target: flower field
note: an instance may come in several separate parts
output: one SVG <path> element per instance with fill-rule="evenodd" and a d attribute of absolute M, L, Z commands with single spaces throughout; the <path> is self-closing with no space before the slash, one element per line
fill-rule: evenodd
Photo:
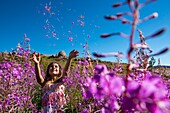
<path fill-rule="evenodd" d="M 129 45 L 127 53 L 118 52 L 108 53 L 99 53 L 95 52 L 92 54 L 94 58 L 85 55 L 83 58 L 76 58 L 72 59 L 72 63 L 68 72 L 68 76 L 64 76 L 63 82 L 66 88 L 65 92 L 66 104 L 63 109 L 67 113 L 142 113 L 170 113 L 170 79 L 168 69 L 160 67 L 153 68 L 155 63 L 154 58 L 156 56 L 167 52 L 170 49 L 167 47 L 155 53 L 146 42 L 149 39 L 157 37 L 161 34 L 163 34 L 166 29 L 164 27 L 158 30 L 149 36 L 145 37 L 142 32 L 137 26 L 137 25 L 149 20 L 156 18 L 159 14 L 154 13 L 143 19 L 139 19 L 139 9 L 150 3 L 154 2 L 154 0 L 149 0 L 146 2 L 141 4 L 136 0 L 125 0 L 125 2 L 118 3 L 111 6 L 114 8 L 122 7 L 127 4 L 130 9 L 130 12 L 124 12 L 118 13 L 112 16 L 104 16 L 105 19 L 109 21 L 119 20 L 124 24 L 129 24 L 131 27 L 129 35 L 121 32 L 101 34 L 100 38 L 109 38 L 116 35 L 120 36 L 124 38 L 129 38 Z M 31 112 L 36 113 L 41 113 L 41 97 L 42 89 L 36 80 L 34 65 L 32 58 L 33 51 L 27 48 L 19 46 L 15 49 L 8 53 L 2 52 L 0 55 L 0 112 L 5 113 L 27 113 Z M 47 66 L 51 61 L 56 61 L 63 66 L 65 65 L 67 58 L 51 58 L 48 56 L 42 55 L 41 63 L 42 75 L 45 76 Z M 101 61 L 100 58 L 107 57 L 109 56 L 117 58 L 117 62 L 109 62 Z M 138 43 L 134 42 L 135 34 L 136 30 L 140 40 Z M 128 63 L 121 62 L 122 56 L 127 57 Z M 125 19 L 123 16 L 131 16 L 132 20 Z M 89 53 L 86 45 L 85 48 L 84 54 Z M 25 40 L 29 43 L 29 38 Z"/>

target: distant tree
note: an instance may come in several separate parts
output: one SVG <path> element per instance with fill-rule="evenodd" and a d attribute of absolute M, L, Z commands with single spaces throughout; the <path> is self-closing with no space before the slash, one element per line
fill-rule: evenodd
<path fill-rule="evenodd" d="M 150 57 L 152 58 L 150 59 L 148 68 L 153 68 L 153 67 L 156 62 L 155 58 L 154 57 Z"/>

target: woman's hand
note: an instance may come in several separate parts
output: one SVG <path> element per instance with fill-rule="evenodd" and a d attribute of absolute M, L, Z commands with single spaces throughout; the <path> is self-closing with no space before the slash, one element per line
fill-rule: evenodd
<path fill-rule="evenodd" d="M 67 72 L 70 66 L 71 60 L 71 59 L 76 57 L 80 54 L 79 53 L 77 50 L 73 50 L 69 53 L 69 57 L 66 63 L 65 67 L 63 71 L 63 74 L 64 76 L 67 75 Z"/>
<path fill-rule="evenodd" d="M 41 58 L 39 53 L 36 55 L 35 51 L 32 56 L 33 61 L 37 64 L 41 63 L 40 62 L 40 60 Z"/>
<path fill-rule="evenodd" d="M 35 51 L 32 55 L 32 60 L 34 61 L 35 65 L 35 71 L 37 82 L 43 87 L 45 83 L 44 81 L 44 77 L 43 79 L 41 72 L 40 65 L 39 66 L 41 58 L 39 53 L 36 55 Z"/>
<path fill-rule="evenodd" d="M 77 57 L 79 54 L 80 53 L 76 50 L 72 50 L 69 54 L 69 58 L 71 59 Z"/>

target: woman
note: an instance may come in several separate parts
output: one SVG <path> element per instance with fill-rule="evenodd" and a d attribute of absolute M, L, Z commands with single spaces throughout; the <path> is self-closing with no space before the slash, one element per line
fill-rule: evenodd
<path fill-rule="evenodd" d="M 56 113 L 62 111 L 62 106 L 66 104 L 65 96 L 64 92 L 65 88 L 62 82 L 62 79 L 64 75 L 67 75 L 67 72 L 69 68 L 71 61 L 71 59 L 76 57 L 77 55 L 78 57 L 78 51 L 76 50 L 72 50 L 69 55 L 67 62 L 63 71 L 63 73 L 61 67 L 57 62 L 53 62 L 48 65 L 46 75 L 44 79 L 41 74 L 40 63 L 40 58 L 41 60 L 40 54 L 36 55 L 36 53 L 33 53 L 33 60 L 35 63 L 35 70 L 37 82 L 42 86 L 42 103 L 43 113 Z"/>

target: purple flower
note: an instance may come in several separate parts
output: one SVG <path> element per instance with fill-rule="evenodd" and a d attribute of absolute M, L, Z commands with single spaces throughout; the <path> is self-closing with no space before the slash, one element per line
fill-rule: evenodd
<path fill-rule="evenodd" d="M 0 70 L 0 76 L 2 76 L 3 72 L 4 71 Z"/>
<path fill-rule="evenodd" d="M 97 92 L 97 84 L 96 83 L 92 81 L 89 85 L 89 89 L 92 94 L 96 94 Z"/>
<path fill-rule="evenodd" d="M 82 113 L 90 113 L 87 108 L 85 108 Z"/>
<path fill-rule="evenodd" d="M 100 75 L 108 73 L 108 71 L 106 65 L 102 64 L 103 65 L 96 65 L 94 69 L 95 70 L 95 74 L 102 74 Z"/>
<path fill-rule="evenodd" d="M 128 93 L 132 94 L 137 91 L 138 91 L 140 87 L 139 88 L 139 83 L 133 80 L 129 80 L 127 84 L 126 90 Z"/>
<path fill-rule="evenodd" d="M 117 77 L 110 77 L 109 75 L 107 79 L 106 77 L 108 76 L 102 76 L 99 85 L 100 83 L 100 87 L 103 88 L 102 92 L 104 95 L 108 95 L 112 96 L 110 95 L 120 96 L 122 94 L 123 90 L 122 87 L 123 89 L 124 84 L 122 80 L 123 79 L 121 79 Z"/>

